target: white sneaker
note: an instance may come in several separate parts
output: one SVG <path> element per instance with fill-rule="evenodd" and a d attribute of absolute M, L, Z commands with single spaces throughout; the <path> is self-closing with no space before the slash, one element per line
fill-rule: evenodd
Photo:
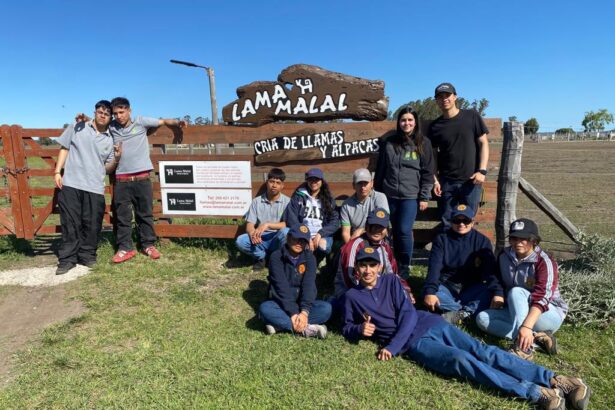
<path fill-rule="evenodd" d="M 327 335 L 327 327 L 324 325 L 319 325 L 311 324 L 306 327 L 306 328 L 303 333 L 304 338 L 305 337 L 315 337 L 321 339 L 325 339 Z"/>
<path fill-rule="evenodd" d="M 276 329 L 273 325 L 267 324 L 265 326 L 265 333 L 268 335 L 272 335 L 276 333 Z"/>

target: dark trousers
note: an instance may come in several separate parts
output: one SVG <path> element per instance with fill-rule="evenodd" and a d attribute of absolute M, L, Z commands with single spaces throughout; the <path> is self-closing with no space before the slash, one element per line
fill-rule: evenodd
<path fill-rule="evenodd" d="M 140 180 L 138 181 L 122 182 L 116 181 L 114 188 L 114 194 L 113 201 L 116 224 L 116 239 L 118 250 L 123 250 L 127 251 L 133 249 L 132 234 L 132 220 L 133 208 L 137 227 L 138 236 L 142 250 L 154 244 L 156 240 L 156 235 L 154 230 L 153 207 L 153 195 L 152 184 L 150 180 Z"/>
<path fill-rule="evenodd" d="M 445 232 L 451 225 L 450 220 L 453 208 L 460 204 L 464 204 L 471 207 L 475 214 L 478 210 L 482 192 L 482 185 L 475 185 L 471 179 L 464 182 L 452 181 L 442 177 L 440 181 L 442 191 L 442 195 L 437 201 L 439 213 L 443 224 L 442 229 Z"/>
<path fill-rule="evenodd" d="M 58 254 L 59 264 L 71 264 L 91 262 L 96 261 L 96 252 L 98 244 L 98 238 L 101 230 L 105 207 L 105 199 L 103 195 L 64 186 L 58 194 L 58 203 L 60 214 L 62 237 L 63 242 Z"/>

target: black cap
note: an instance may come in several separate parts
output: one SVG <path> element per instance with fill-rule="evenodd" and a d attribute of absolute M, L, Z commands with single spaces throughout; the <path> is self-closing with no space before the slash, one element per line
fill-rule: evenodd
<path fill-rule="evenodd" d="M 455 87 L 450 83 L 441 83 L 435 88 L 434 97 L 437 97 L 438 93 L 443 93 L 457 94 L 456 91 Z"/>
<path fill-rule="evenodd" d="M 306 181 L 307 179 L 312 177 L 324 180 L 324 174 L 322 170 L 318 168 L 312 168 L 305 173 L 305 177 Z"/>
<path fill-rule="evenodd" d="M 378 254 L 376 249 L 370 246 L 367 246 L 358 251 L 356 258 L 355 256 L 355 261 L 357 262 L 365 260 L 373 260 L 379 262 L 380 262 L 380 258 Z"/>
<path fill-rule="evenodd" d="M 293 226 L 292 226 L 288 232 L 288 235 L 295 239 L 303 239 L 307 241 L 311 240 L 311 236 L 309 228 L 304 224 L 297 224 Z"/>
<path fill-rule="evenodd" d="M 377 225 L 385 227 L 388 227 L 390 218 L 389 213 L 383 208 L 376 208 L 367 215 L 366 224 L 371 225 Z"/>
<path fill-rule="evenodd" d="M 533 221 L 529 219 L 525 218 L 520 218 L 511 223 L 509 230 L 509 237 L 514 237 L 518 238 L 527 239 L 533 236 L 540 240 L 537 224 Z"/>

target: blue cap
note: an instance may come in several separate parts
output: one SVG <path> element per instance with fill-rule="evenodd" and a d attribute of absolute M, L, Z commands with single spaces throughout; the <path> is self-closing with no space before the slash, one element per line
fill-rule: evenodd
<path fill-rule="evenodd" d="M 303 239 L 307 241 L 311 240 L 311 236 L 309 228 L 304 224 L 296 224 L 288 231 L 288 235 L 289 235 L 295 239 Z"/>
<path fill-rule="evenodd" d="M 455 218 L 457 216 L 462 215 L 470 219 L 473 219 L 475 214 L 473 209 L 469 206 L 464 204 L 459 204 L 453 208 L 451 215 L 451 219 Z"/>
<path fill-rule="evenodd" d="M 311 177 L 317 178 L 323 180 L 324 180 L 324 174 L 322 170 L 318 168 L 310 168 L 305 174 L 305 178 L 306 180 Z"/>
<path fill-rule="evenodd" d="M 389 214 L 384 208 L 376 208 L 367 215 L 366 224 L 371 225 L 379 225 L 384 227 L 388 227 L 390 219 Z"/>
<path fill-rule="evenodd" d="M 366 246 L 358 251 L 357 256 L 356 254 L 355 261 L 357 262 L 365 260 L 373 260 L 379 262 L 380 262 L 380 258 L 376 248 L 370 246 Z"/>

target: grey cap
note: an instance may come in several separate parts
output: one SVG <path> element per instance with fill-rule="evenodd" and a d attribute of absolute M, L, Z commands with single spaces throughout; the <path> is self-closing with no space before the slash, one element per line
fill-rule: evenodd
<path fill-rule="evenodd" d="M 362 168 L 355 170 L 353 174 L 353 184 L 355 184 L 359 182 L 368 182 L 372 181 L 372 176 L 371 172 L 367 169 L 365 168 Z"/>

